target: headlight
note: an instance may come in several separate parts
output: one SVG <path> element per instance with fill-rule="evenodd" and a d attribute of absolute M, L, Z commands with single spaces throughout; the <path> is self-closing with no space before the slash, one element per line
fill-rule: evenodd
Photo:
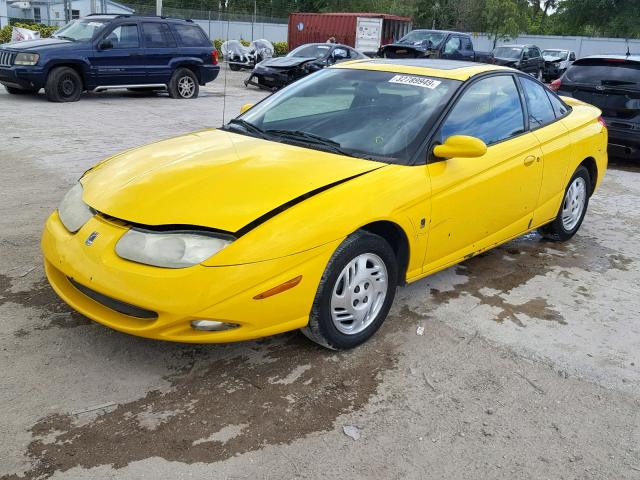
<path fill-rule="evenodd" d="M 93 217 L 94 213 L 91 209 L 82 199 L 83 188 L 80 182 L 73 186 L 64 197 L 58 208 L 58 213 L 61 221 L 67 230 L 72 233 L 77 232 L 87 221 Z"/>
<path fill-rule="evenodd" d="M 26 65 L 31 66 L 36 65 L 39 59 L 39 54 L 35 53 L 18 53 L 14 61 L 14 65 Z"/>
<path fill-rule="evenodd" d="M 154 266 L 169 268 L 182 268 L 192 266 L 202 262 L 221 250 L 231 243 L 231 238 L 223 238 L 216 236 L 192 232 L 157 232 L 132 228 L 121 237 L 115 248 L 117 254 L 122 258 L 136 262 Z"/>

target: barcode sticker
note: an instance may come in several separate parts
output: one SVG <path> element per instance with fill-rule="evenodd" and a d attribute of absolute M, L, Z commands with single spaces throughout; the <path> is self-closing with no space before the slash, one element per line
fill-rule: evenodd
<path fill-rule="evenodd" d="M 412 85 L 424 88 L 434 89 L 440 85 L 442 81 L 435 80 L 428 78 L 418 76 L 404 75 L 396 75 L 390 79 L 388 83 L 396 83 L 401 84 Z"/>

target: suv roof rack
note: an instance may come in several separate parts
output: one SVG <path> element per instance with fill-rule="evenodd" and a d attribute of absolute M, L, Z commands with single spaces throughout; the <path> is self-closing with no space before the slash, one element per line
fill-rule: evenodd
<path fill-rule="evenodd" d="M 188 19 L 166 16 L 151 15 L 131 14 L 126 14 L 104 13 L 90 13 L 92 14 L 85 15 L 85 17 L 96 16 L 107 16 L 115 18 L 129 18 L 133 17 L 146 18 L 156 18 L 174 20 L 181 20 L 187 22 L 193 23 L 193 19 Z"/>

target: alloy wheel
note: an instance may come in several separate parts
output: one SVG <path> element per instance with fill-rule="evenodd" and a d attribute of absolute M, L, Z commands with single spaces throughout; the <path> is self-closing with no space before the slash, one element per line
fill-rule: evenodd
<path fill-rule="evenodd" d="M 342 270 L 334 286 L 331 298 L 331 314 L 334 325 L 342 334 L 355 335 L 365 330 L 376 318 L 384 304 L 388 289 L 387 269 L 383 260 L 377 255 L 370 253 L 363 253 L 350 261 Z"/>
<path fill-rule="evenodd" d="M 586 181 L 581 177 L 576 177 L 568 188 L 563 201 L 562 214 L 562 221 L 564 229 L 569 232 L 575 228 L 582 216 L 585 206 L 587 195 Z"/>
<path fill-rule="evenodd" d="M 190 98 L 194 95 L 195 89 L 195 83 L 193 79 L 189 76 L 183 76 L 178 81 L 178 91 L 181 97 L 186 98 Z"/>

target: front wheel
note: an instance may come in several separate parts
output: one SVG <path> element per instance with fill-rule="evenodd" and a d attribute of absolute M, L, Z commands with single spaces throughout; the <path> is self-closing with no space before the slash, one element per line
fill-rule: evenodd
<path fill-rule="evenodd" d="M 574 173 L 565 191 L 564 197 L 556 218 L 550 223 L 540 228 L 539 233 L 544 237 L 553 241 L 565 241 L 570 239 L 579 230 L 587 210 L 590 192 L 591 179 L 587 168 L 581 165 Z"/>
<path fill-rule="evenodd" d="M 363 231 L 357 231 L 344 240 L 330 259 L 320 282 L 312 308 L 308 325 L 301 331 L 311 340 L 325 347 L 338 350 L 352 348 L 364 342 L 372 336 L 384 322 L 393 301 L 397 284 L 397 262 L 393 250 L 382 237 Z"/>
<path fill-rule="evenodd" d="M 199 86 L 197 77 L 189 68 L 179 68 L 172 76 L 168 86 L 168 90 L 170 98 L 183 99 L 187 99 L 196 98 L 199 93 Z"/>
<path fill-rule="evenodd" d="M 82 94 L 83 89 L 83 85 L 81 77 L 73 68 L 67 67 L 56 67 L 48 75 L 45 88 L 45 92 L 48 100 L 52 102 L 74 102 L 79 100 Z"/>

